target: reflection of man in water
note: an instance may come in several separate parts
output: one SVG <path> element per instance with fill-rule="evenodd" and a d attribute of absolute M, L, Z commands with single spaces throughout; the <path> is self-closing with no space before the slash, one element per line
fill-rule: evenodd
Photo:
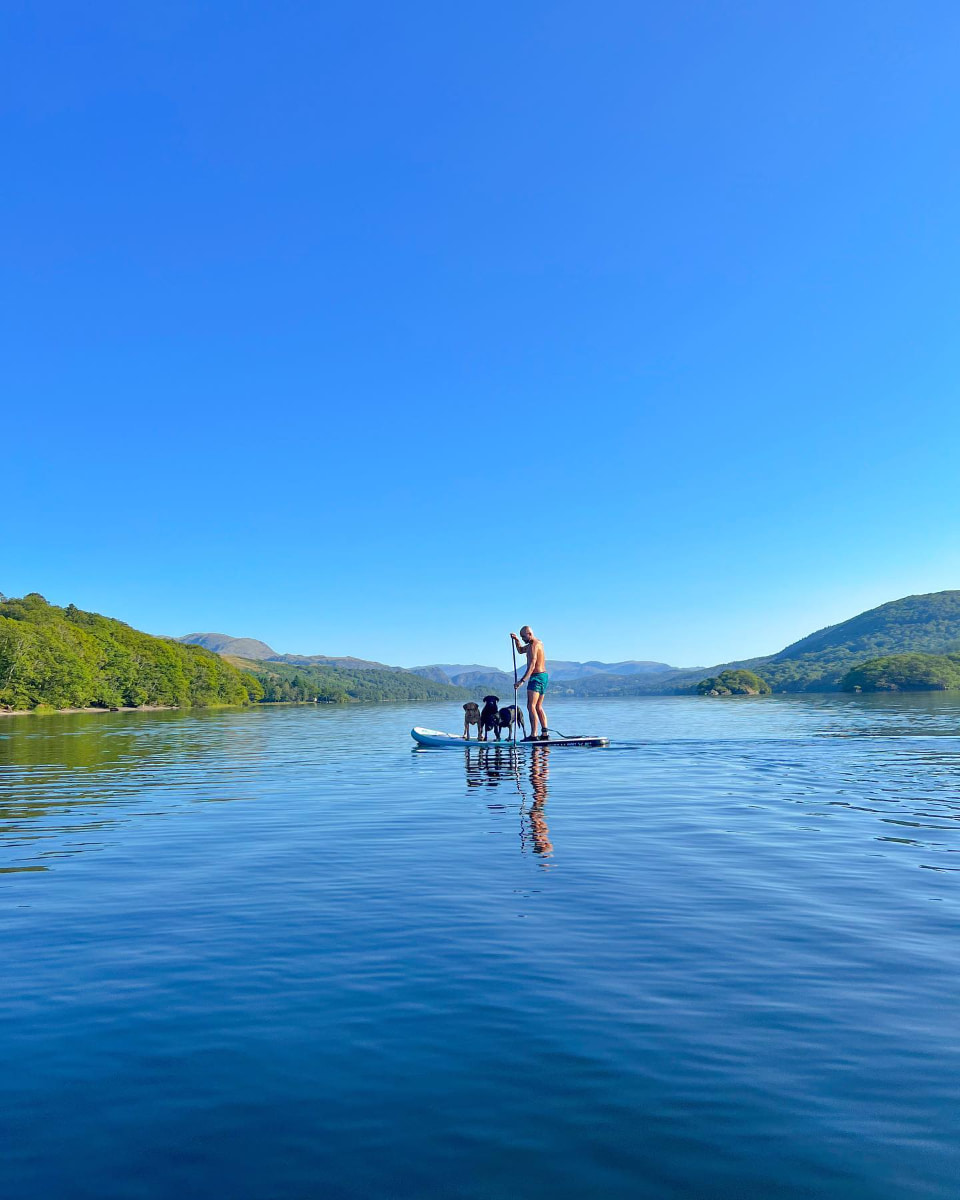
<path fill-rule="evenodd" d="M 548 795 L 549 749 L 538 746 L 530 749 L 529 778 L 532 794 L 532 804 L 527 812 L 521 804 L 521 841 L 525 845 L 527 819 L 535 853 L 545 857 L 552 855 L 554 848 L 551 842 L 544 809 Z M 504 751 L 494 746 L 488 748 L 479 746 L 465 750 L 466 781 L 468 787 L 495 787 L 501 784 L 519 788 L 524 802 L 526 797 L 522 783 L 521 767 L 516 758 L 516 752 Z M 504 809 L 504 804 L 489 805 L 489 808 Z"/>
<path fill-rule="evenodd" d="M 549 774 L 549 751 L 537 747 L 531 752 L 530 777 L 534 798 L 529 815 L 535 853 L 546 855 L 552 854 L 554 847 L 549 838 L 549 831 L 545 817 L 544 808 L 548 795 L 547 782 Z"/>

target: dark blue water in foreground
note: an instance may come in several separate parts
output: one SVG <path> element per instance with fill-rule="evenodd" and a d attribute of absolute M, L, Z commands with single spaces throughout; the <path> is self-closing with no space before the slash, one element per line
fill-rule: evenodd
<path fill-rule="evenodd" d="M 516 768 L 508 752 L 410 749 L 412 723 L 456 729 L 456 706 L 368 706 L 4 719 L 0 725 L 0 1192 L 6 1197 L 845 1197 L 956 1197 L 960 1188 L 960 704 L 946 697 L 554 702 L 549 716 L 565 732 L 606 732 L 622 742 L 609 750 L 535 750 Z"/>

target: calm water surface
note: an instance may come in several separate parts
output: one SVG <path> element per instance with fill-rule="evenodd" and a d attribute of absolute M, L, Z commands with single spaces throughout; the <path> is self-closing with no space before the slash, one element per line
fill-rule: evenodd
<path fill-rule="evenodd" d="M 618 740 L 609 750 L 479 751 L 411 749 L 411 724 L 457 729 L 457 706 L 394 705 L 4 719 L 0 724 L 0 1192 L 6 1197 L 812 1197 L 956 1197 L 960 1192 L 960 793 L 960 703 L 943 697 L 711 700 L 684 698 L 552 703 L 550 718 L 564 732 L 603 732 Z"/>

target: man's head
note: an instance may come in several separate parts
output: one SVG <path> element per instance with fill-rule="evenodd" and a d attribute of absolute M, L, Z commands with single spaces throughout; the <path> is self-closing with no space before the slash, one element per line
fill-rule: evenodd
<path fill-rule="evenodd" d="M 532 637 L 533 633 L 531 629 L 528 625 L 523 625 L 520 630 L 520 635 L 525 641 L 529 641 Z"/>

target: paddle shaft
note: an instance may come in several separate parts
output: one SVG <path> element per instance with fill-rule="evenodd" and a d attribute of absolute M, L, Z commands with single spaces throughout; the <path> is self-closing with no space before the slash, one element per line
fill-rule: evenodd
<path fill-rule="evenodd" d="M 511 643 L 513 659 L 514 687 L 514 705 L 512 717 L 513 742 L 516 746 L 517 738 L 518 712 L 518 683 L 516 653 L 516 645 L 511 635 Z"/>

